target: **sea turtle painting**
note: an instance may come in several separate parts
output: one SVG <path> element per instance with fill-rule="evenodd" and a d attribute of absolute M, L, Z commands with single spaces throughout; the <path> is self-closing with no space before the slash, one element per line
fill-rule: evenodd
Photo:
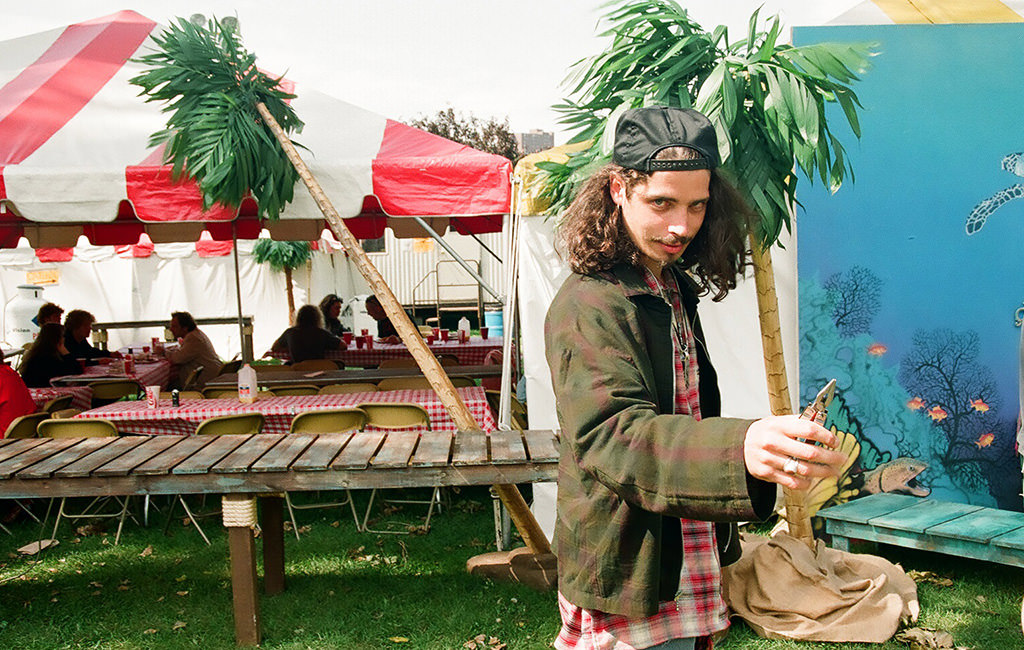
<path fill-rule="evenodd" d="M 1024 185 L 1017 184 L 1000 191 L 979 203 L 971 212 L 966 221 L 965 228 L 967 235 L 972 235 L 981 230 L 990 215 L 1007 202 L 1024 197 Z M 1024 152 L 1017 152 L 1006 155 L 1002 160 L 1001 167 L 1019 177 L 1024 177 Z"/>

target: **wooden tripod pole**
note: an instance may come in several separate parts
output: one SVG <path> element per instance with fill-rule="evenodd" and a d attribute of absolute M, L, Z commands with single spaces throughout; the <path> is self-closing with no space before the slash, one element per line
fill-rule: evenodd
<path fill-rule="evenodd" d="M 762 250 L 758 242 L 752 242 L 752 249 L 755 266 L 755 280 L 770 407 L 774 415 L 793 414 L 784 358 L 776 290 L 770 250 Z M 785 515 L 790 535 L 814 549 L 814 537 L 810 519 L 806 509 L 806 491 L 783 488 Z"/>
<path fill-rule="evenodd" d="M 274 134 L 326 219 L 334 233 L 377 297 L 401 338 L 455 423 L 459 430 L 479 431 L 480 427 L 460 397 L 441 365 L 428 347 L 381 275 L 346 226 L 327 196 L 298 153 L 291 141 L 263 103 L 257 103 L 256 107 L 264 121 Z M 515 485 L 502 485 L 495 488 L 530 551 L 536 554 L 550 554 L 551 549 L 547 539 Z"/>

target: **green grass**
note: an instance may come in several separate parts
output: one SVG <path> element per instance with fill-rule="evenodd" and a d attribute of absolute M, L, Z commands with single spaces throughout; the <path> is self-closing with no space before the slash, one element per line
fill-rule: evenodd
<path fill-rule="evenodd" d="M 286 532 L 287 591 L 277 596 L 260 596 L 265 648 L 456 649 L 480 633 L 496 638 L 511 650 L 548 648 L 559 626 L 555 595 L 538 593 L 520 585 L 491 582 L 465 574 L 466 559 L 494 549 L 490 499 L 484 490 L 469 490 L 455 497 L 454 507 L 435 517 L 430 534 L 409 536 L 356 534 L 349 511 L 299 511 L 299 526 L 310 526 L 299 542 Z M 170 537 L 162 535 L 162 520 L 147 529 L 129 524 L 118 548 L 109 534 L 74 537 L 71 527 L 62 528 L 60 545 L 33 559 L 18 555 L 15 549 L 40 537 L 38 524 L 20 523 L 13 527 L 14 536 L 0 535 L 0 648 L 51 650 L 59 648 L 234 648 L 226 536 L 217 516 L 201 521 L 214 545 L 207 547 L 195 531 L 172 522 Z M 877 552 L 909 569 L 929 570 L 953 580 L 953 587 L 921 584 L 922 625 L 950 630 L 959 646 L 981 649 L 1021 648 L 1020 599 L 1024 591 L 1024 570 L 887 547 Z M 722 650 L 804 648 L 839 650 L 862 648 L 905 649 L 894 640 L 882 645 L 791 643 L 760 639 L 740 622 L 719 646 Z"/>

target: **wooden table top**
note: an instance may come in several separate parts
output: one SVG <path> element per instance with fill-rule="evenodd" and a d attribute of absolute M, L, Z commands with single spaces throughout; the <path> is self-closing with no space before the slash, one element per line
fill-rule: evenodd
<path fill-rule="evenodd" d="M 368 369 L 349 369 L 320 372 L 322 373 L 283 370 L 265 371 L 257 371 L 259 386 L 272 389 L 276 386 L 306 385 L 311 384 L 319 386 L 334 384 L 361 382 L 375 383 L 383 379 L 391 378 L 422 377 L 424 373 L 417 367 L 402 367 L 398 368 Z M 467 365 L 445 366 L 445 372 L 450 376 L 465 376 L 474 378 L 501 377 L 502 366 L 494 364 L 485 365 Z M 226 373 L 211 380 L 206 384 L 206 388 L 235 388 L 237 384 L 237 373 Z"/>
<path fill-rule="evenodd" d="M 131 436 L 103 438 L 37 438 L 0 441 L 0 498 L 153 494 L 249 493 L 260 494 L 327 489 L 352 489 L 505 484 L 556 480 L 558 456 L 558 434 L 550 430 L 491 432 L 351 432 L 339 434 L 276 434 L 205 436 Z"/>

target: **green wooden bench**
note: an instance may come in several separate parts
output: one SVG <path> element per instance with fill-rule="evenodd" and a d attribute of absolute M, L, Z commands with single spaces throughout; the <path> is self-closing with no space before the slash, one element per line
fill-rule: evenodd
<path fill-rule="evenodd" d="M 826 532 L 832 536 L 832 547 L 849 551 L 849 539 L 860 539 L 1024 567 L 1024 513 L 903 495 L 880 493 L 818 511 L 817 516 L 824 518 Z"/>

